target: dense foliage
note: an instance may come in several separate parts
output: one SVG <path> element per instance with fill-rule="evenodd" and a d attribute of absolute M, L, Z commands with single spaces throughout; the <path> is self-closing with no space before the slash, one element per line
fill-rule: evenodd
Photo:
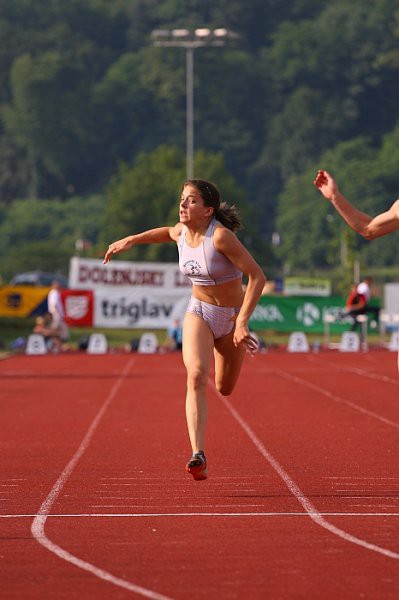
<path fill-rule="evenodd" d="M 396 236 L 367 243 L 348 230 L 311 185 L 316 169 L 323 166 L 335 174 L 343 190 L 358 207 L 372 214 L 385 209 L 399 194 L 399 48 L 399 0 L 329 0 L 134 0 L 0 0 L 0 245 L 3 278 L 29 268 L 66 269 L 77 239 L 89 239 L 92 255 L 100 255 L 108 242 L 125 234 L 175 220 L 177 198 L 185 175 L 185 52 L 178 48 L 156 48 L 151 41 L 152 29 L 182 27 L 225 27 L 239 34 L 235 42 L 223 47 L 208 47 L 195 50 L 195 175 L 214 179 L 228 201 L 237 202 L 245 216 L 247 227 L 242 237 L 269 274 L 271 264 L 288 272 L 330 268 L 357 256 L 366 267 L 396 264 Z M 172 260 L 175 249 L 145 248 L 132 253 L 131 258 Z M 281 245 L 271 246 L 274 231 L 280 232 Z"/>

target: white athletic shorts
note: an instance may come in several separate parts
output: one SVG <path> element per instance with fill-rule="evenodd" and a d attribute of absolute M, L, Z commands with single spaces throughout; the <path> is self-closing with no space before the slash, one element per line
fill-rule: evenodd
<path fill-rule="evenodd" d="M 223 307 L 207 303 L 191 297 L 188 304 L 186 312 L 191 313 L 198 316 L 204 320 L 210 328 L 215 339 L 218 339 L 223 337 L 230 333 L 234 327 L 235 320 L 240 309 L 239 307 Z"/>

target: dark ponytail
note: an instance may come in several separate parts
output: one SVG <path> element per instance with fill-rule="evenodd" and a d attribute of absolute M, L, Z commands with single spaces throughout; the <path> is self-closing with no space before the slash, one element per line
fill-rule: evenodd
<path fill-rule="evenodd" d="M 191 185 L 197 188 L 206 206 L 214 208 L 214 214 L 216 219 L 227 228 L 235 232 L 243 227 L 238 210 L 236 209 L 235 205 L 229 205 L 227 202 L 221 201 L 219 192 L 215 185 L 208 181 L 197 179 L 184 181 L 183 188 L 187 185 Z"/>
<path fill-rule="evenodd" d="M 243 227 L 238 210 L 236 209 L 235 205 L 230 205 L 225 202 L 222 202 L 219 208 L 215 209 L 215 216 L 218 221 L 227 228 L 235 232 Z"/>

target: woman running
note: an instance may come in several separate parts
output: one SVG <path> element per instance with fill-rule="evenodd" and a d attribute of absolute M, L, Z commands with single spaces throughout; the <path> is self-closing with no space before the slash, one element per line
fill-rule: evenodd
<path fill-rule="evenodd" d="M 128 250 L 138 244 L 160 243 L 173 241 L 177 243 L 179 255 L 179 269 L 192 281 L 192 295 L 189 301 L 183 324 L 183 359 L 187 374 L 186 417 L 189 436 L 192 448 L 192 455 L 185 468 L 197 480 L 207 479 L 207 463 L 205 455 L 205 433 L 207 417 L 207 399 L 206 394 L 212 355 L 215 363 L 215 386 L 222 395 L 231 394 L 237 382 L 246 351 L 251 353 L 257 350 L 257 342 L 251 337 L 248 327 L 248 322 L 262 292 L 266 279 L 261 269 L 234 233 L 242 226 L 235 207 L 221 201 L 219 192 L 213 184 L 203 180 L 196 179 L 183 182 L 179 210 L 179 223 L 172 227 L 161 227 L 127 237 L 110 244 L 104 258 L 104 265 L 115 254 Z M 249 279 L 244 293 L 242 283 L 243 274 Z"/>

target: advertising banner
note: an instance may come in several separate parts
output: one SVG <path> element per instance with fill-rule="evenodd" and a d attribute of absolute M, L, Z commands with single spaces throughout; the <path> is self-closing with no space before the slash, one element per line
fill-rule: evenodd
<path fill-rule="evenodd" d="M 94 326 L 99 327 L 124 328 L 140 328 L 163 329 L 169 327 L 175 318 L 182 320 L 189 299 L 190 293 L 168 291 L 164 292 L 157 291 L 147 292 L 143 289 L 125 288 L 118 289 L 99 289 L 95 291 Z"/>
<path fill-rule="evenodd" d="M 93 323 L 94 327 L 119 328 L 140 328 L 163 329 L 169 327 L 175 318 L 182 319 L 191 291 L 191 282 L 181 274 L 176 263 L 133 262 L 116 260 L 104 265 L 101 260 L 73 257 L 70 262 L 69 285 L 75 292 L 82 290 L 93 290 Z"/>
<path fill-rule="evenodd" d="M 93 327 L 94 323 L 94 293 L 90 290 L 68 290 L 61 290 L 61 297 L 65 312 L 65 320 L 68 325 L 78 327 Z"/>
<path fill-rule="evenodd" d="M 309 277 L 286 277 L 284 281 L 284 295 L 289 296 L 313 296 L 329 297 L 331 294 L 331 283 L 330 279 Z"/>
<path fill-rule="evenodd" d="M 4 286 L 0 288 L 0 317 L 16 317 L 21 318 L 34 316 L 44 314 L 47 309 L 47 297 L 50 287 L 25 286 Z"/>
<path fill-rule="evenodd" d="M 137 289 L 149 291 L 172 291 L 181 293 L 191 289 L 190 281 L 180 273 L 177 263 L 134 262 L 115 260 L 104 265 L 101 260 L 73 257 L 70 262 L 69 281 L 69 289 L 85 289 L 98 290 L 126 288 L 132 290 Z"/>
<path fill-rule="evenodd" d="M 274 330 L 278 332 L 286 332 L 299 331 L 319 333 L 324 332 L 326 315 L 331 315 L 337 318 L 345 306 L 345 298 L 338 296 L 331 296 L 327 298 L 310 296 L 287 297 L 281 296 L 262 296 L 250 320 L 250 325 L 253 330 Z M 330 333 L 339 333 L 348 329 L 352 323 L 352 318 L 347 318 L 339 322 L 329 324 Z M 375 306 L 379 305 L 378 299 L 372 299 L 371 304 Z"/>

